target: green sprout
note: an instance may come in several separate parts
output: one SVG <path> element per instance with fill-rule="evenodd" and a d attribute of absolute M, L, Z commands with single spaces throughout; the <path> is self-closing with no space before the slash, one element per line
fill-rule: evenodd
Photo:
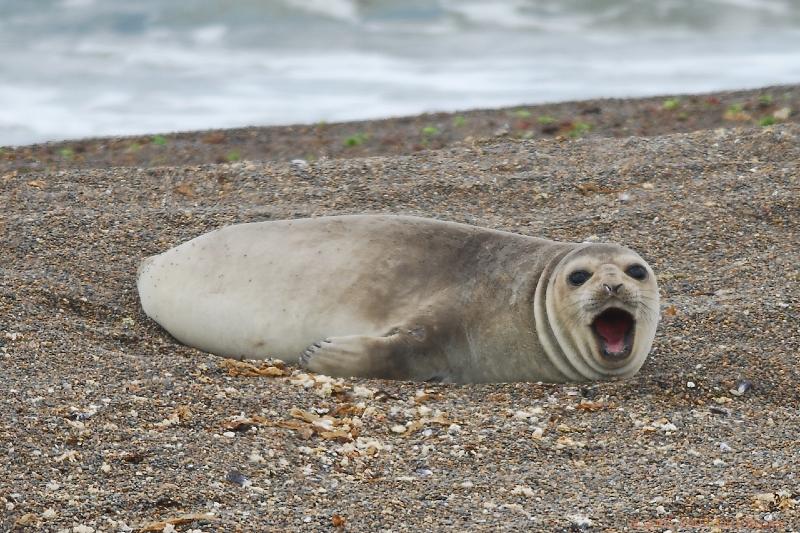
<path fill-rule="evenodd" d="M 67 159 L 71 159 L 73 158 L 75 154 L 73 149 L 69 147 L 66 147 L 59 150 L 59 154 L 64 158 Z"/>
<path fill-rule="evenodd" d="M 662 105 L 662 108 L 666 110 L 673 110 L 677 109 L 680 105 L 680 100 L 677 98 L 669 98 L 664 101 Z"/>
<path fill-rule="evenodd" d="M 459 116 L 454 117 L 452 122 L 453 126 L 457 128 L 462 127 L 467 124 L 467 119 L 463 116 L 461 115 L 457 115 Z"/>
<path fill-rule="evenodd" d="M 133 152 L 133 153 L 137 152 L 142 149 L 142 145 L 138 142 L 134 142 L 129 145 L 128 150 L 129 152 Z"/>
<path fill-rule="evenodd" d="M 734 103 L 727 108 L 727 112 L 731 114 L 735 114 L 742 113 L 744 108 L 742 103 Z"/>
<path fill-rule="evenodd" d="M 518 118 L 528 118 L 531 116 L 531 112 L 529 110 L 523 109 L 513 110 L 512 115 Z"/>
<path fill-rule="evenodd" d="M 344 142 L 344 146 L 351 147 L 358 146 L 364 143 L 368 139 L 368 135 L 362 132 L 359 132 L 355 134 L 346 138 Z"/>
<path fill-rule="evenodd" d="M 151 140 L 155 144 L 161 146 L 165 146 L 167 143 L 167 139 L 162 135 L 154 135 Z"/>
<path fill-rule="evenodd" d="M 555 122 L 555 118 L 551 116 L 547 115 L 542 115 L 537 118 L 537 120 L 538 124 L 543 125 L 549 125 L 554 123 Z"/>
<path fill-rule="evenodd" d="M 431 137 L 439 135 L 440 131 L 437 127 L 430 125 L 422 128 L 421 132 L 424 137 Z"/>
<path fill-rule="evenodd" d="M 225 155 L 225 157 L 226 161 L 231 162 L 235 162 L 240 160 L 241 158 L 241 154 L 239 150 L 238 149 L 234 149 L 230 151 Z"/>
<path fill-rule="evenodd" d="M 758 101 L 760 106 L 765 107 L 771 106 L 773 102 L 773 98 L 770 94 L 765 94 L 760 96 L 759 97 Z"/>
<path fill-rule="evenodd" d="M 776 118 L 771 115 L 770 115 L 762 117 L 759 121 L 759 125 L 763 127 L 774 125 L 776 122 Z"/>
<path fill-rule="evenodd" d="M 591 130 L 592 126 L 584 122 L 578 121 L 574 122 L 571 128 L 568 133 L 570 137 L 575 138 L 580 137 L 587 133 Z"/>

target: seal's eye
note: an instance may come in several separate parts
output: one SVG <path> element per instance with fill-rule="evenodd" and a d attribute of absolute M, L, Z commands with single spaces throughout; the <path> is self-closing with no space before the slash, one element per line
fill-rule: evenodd
<path fill-rule="evenodd" d="M 631 266 L 626 270 L 626 274 L 635 279 L 640 281 L 646 279 L 647 275 L 646 269 L 640 265 L 636 264 Z"/>
<path fill-rule="evenodd" d="M 570 283 L 575 286 L 579 286 L 585 283 L 592 275 L 590 272 L 583 270 L 578 270 L 571 273 L 568 277 Z"/>

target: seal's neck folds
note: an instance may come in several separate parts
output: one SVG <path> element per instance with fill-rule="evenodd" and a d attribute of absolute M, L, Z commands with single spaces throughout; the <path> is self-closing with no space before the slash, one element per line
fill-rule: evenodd
<path fill-rule="evenodd" d="M 560 330 L 555 320 L 551 320 L 551 311 L 547 305 L 547 301 L 554 298 L 548 296 L 552 289 L 550 281 L 564 257 L 570 253 L 571 249 L 567 249 L 553 257 L 545 266 L 538 279 L 533 301 L 535 326 L 538 338 L 550 364 L 559 375 L 554 377 L 556 382 L 585 381 L 585 377 L 571 364 L 570 359 L 563 349 L 559 339 L 558 330 Z"/>

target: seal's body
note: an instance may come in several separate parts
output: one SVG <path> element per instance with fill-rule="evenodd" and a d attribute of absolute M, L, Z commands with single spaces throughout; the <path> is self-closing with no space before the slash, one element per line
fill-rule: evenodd
<path fill-rule="evenodd" d="M 643 363 L 652 344 L 658 318 L 658 292 L 651 268 L 634 252 L 614 244 L 562 243 L 460 224 L 405 216 L 341 216 L 235 225 L 213 231 L 148 259 L 140 267 L 138 287 L 144 311 L 181 342 L 223 356 L 241 358 L 276 357 L 330 375 L 455 382 L 582 381 L 633 375 Z"/>

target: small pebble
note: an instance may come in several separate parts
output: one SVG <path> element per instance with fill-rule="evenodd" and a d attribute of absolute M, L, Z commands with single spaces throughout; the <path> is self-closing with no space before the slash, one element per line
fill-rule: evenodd
<path fill-rule="evenodd" d="M 575 514 L 566 516 L 573 526 L 579 529 L 584 530 L 592 527 L 593 521 L 589 518 L 583 515 Z"/>
<path fill-rule="evenodd" d="M 745 379 L 737 381 L 736 388 L 728 391 L 735 396 L 739 397 L 742 396 L 752 388 L 753 384 L 750 380 Z"/>
<path fill-rule="evenodd" d="M 511 493 L 515 495 L 523 495 L 527 497 L 532 497 L 536 494 L 531 487 L 520 485 L 516 485 Z"/>
<path fill-rule="evenodd" d="M 236 470 L 230 470 L 226 475 L 225 480 L 231 483 L 241 486 L 245 486 L 248 482 L 247 476 Z"/>
<path fill-rule="evenodd" d="M 773 113 L 773 117 L 776 119 L 784 121 L 788 119 L 791 114 L 791 109 L 788 107 L 783 107 Z"/>

